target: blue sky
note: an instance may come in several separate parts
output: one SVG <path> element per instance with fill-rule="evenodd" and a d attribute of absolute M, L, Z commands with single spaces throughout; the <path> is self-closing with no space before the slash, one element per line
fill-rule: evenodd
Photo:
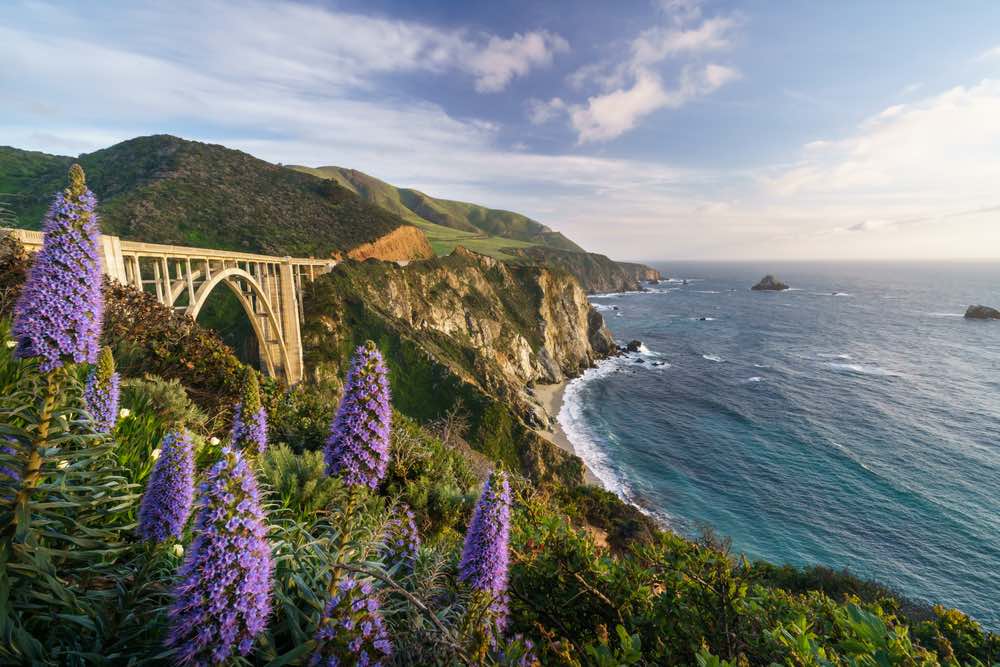
<path fill-rule="evenodd" d="M 163 132 L 227 145 L 275 162 L 348 166 L 430 194 L 520 211 L 568 234 L 590 250 L 633 259 L 983 258 L 1000 255 L 1000 4 L 993 2 L 722 2 L 678 0 L 619 2 L 249 2 L 240 0 L 76 3 L 11 0 L 0 6 L 0 143 L 69 155 L 89 151 L 138 135 Z"/>

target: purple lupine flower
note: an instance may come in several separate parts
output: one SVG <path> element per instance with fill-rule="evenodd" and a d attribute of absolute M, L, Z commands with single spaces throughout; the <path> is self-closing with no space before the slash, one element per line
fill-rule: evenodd
<path fill-rule="evenodd" d="M 271 607 L 272 565 L 270 546 L 266 539 L 265 515 L 261 507 L 257 483 L 252 470 L 237 448 L 226 446 L 201 485 L 194 540 L 187 551 L 179 573 L 180 580 L 174 591 L 174 601 L 169 611 L 170 623 L 167 645 L 175 648 L 179 664 L 221 664 L 235 654 L 246 655 L 251 649 L 256 636 L 266 629 Z"/>
<path fill-rule="evenodd" d="M 459 566 L 459 579 L 478 591 L 490 595 L 490 609 L 498 632 L 506 627 L 508 608 L 507 586 L 508 580 L 511 494 L 508 480 L 504 472 L 494 472 L 486 482 L 476 507 L 466 535 L 462 556 Z"/>
<path fill-rule="evenodd" d="M 16 355 L 20 358 L 41 357 L 40 371 L 46 372 L 62 366 L 66 361 L 95 363 L 97 357 L 103 317 L 102 278 L 99 245 L 99 225 L 95 214 L 96 198 L 86 186 L 82 168 L 75 164 L 69 169 L 70 187 L 57 195 L 43 223 L 44 242 L 35 259 L 15 308 L 12 334 L 17 343 Z"/>
<path fill-rule="evenodd" d="M 331 427 L 331 433 L 326 443 L 325 454 L 328 475 L 341 475 L 346 483 L 376 488 L 386 474 L 389 458 L 389 445 L 391 429 L 390 391 L 386 368 L 381 354 L 371 340 L 356 349 L 346 383 L 344 394 Z"/>
<path fill-rule="evenodd" d="M 84 393 L 84 399 L 87 410 L 91 416 L 96 431 L 103 433 L 108 433 L 114 428 L 118 418 L 119 388 L 120 378 L 115 369 L 113 356 L 110 347 L 104 347 L 101 351 L 97 365 L 90 370 L 86 382 Z"/>
<path fill-rule="evenodd" d="M 142 539 L 161 543 L 169 538 L 180 538 L 191 511 L 194 495 L 194 467 L 193 444 L 188 434 L 183 432 L 169 432 L 164 437 L 160 446 L 160 454 L 155 462 L 140 504 L 138 516 L 138 533 Z"/>
<path fill-rule="evenodd" d="M 394 508 L 391 516 L 386 525 L 385 536 L 385 542 L 381 554 L 382 558 L 388 567 L 395 567 L 398 563 L 402 572 L 412 572 L 416 561 L 421 542 L 417 529 L 413 513 L 407 505 L 403 504 Z"/>
<path fill-rule="evenodd" d="M 360 583 L 352 577 L 347 577 L 338 583 L 336 591 L 326 604 L 315 635 L 316 647 L 308 663 L 312 667 L 335 667 L 353 665 L 360 667 L 380 667 L 392 654 L 392 646 L 386 626 L 371 584 L 367 582 Z"/>
<path fill-rule="evenodd" d="M 263 453 L 267 445 L 267 413 L 265 408 L 261 405 L 259 384 L 256 373 L 249 367 L 245 367 L 241 401 L 235 406 L 234 411 L 231 434 L 231 443 L 245 452 Z"/>

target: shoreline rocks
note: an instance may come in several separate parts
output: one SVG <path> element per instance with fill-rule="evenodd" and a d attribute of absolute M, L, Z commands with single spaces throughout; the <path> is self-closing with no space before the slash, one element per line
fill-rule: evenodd
<path fill-rule="evenodd" d="M 964 316 L 967 319 L 992 320 L 1000 320 L 1000 310 L 994 308 L 981 305 L 971 305 L 968 308 Z"/>
<path fill-rule="evenodd" d="M 789 286 L 776 278 L 769 273 L 750 289 L 756 291 L 783 291 L 789 289 Z"/>

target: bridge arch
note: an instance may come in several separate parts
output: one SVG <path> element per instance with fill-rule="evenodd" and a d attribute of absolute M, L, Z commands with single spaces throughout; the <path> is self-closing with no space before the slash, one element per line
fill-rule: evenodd
<path fill-rule="evenodd" d="M 285 374 L 290 367 L 288 351 L 283 338 L 281 325 L 267 295 L 255 278 L 245 270 L 235 267 L 231 267 L 214 274 L 212 278 L 200 284 L 194 294 L 194 299 L 185 310 L 185 314 L 195 320 L 212 292 L 219 284 L 223 284 L 231 290 L 242 306 L 250 322 L 258 341 L 262 353 L 261 357 L 268 375 L 274 377 L 280 371 Z"/>
<path fill-rule="evenodd" d="M 247 315 L 259 344 L 263 370 L 273 376 L 282 376 L 291 386 L 302 380 L 304 371 L 300 322 L 303 316 L 302 285 L 329 271 L 338 263 L 328 258 L 283 257 L 215 249 L 167 245 L 124 240 L 115 236 L 101 235 L 99 241 L 103 273 L 114 281 L 154 295 L 161 304 L 196 318 L 214 289 L 222 282 L 233 292 Z M 31 252 L 37 252 L 43 245 L 44 233 L 26 230 L 0 228 L 1 232 L 13 235 Z"/>

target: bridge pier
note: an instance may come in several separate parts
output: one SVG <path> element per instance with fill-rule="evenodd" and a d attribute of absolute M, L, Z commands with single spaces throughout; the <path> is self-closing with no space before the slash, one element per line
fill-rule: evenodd
<path fill-rule="evenodd" d="M 265 372 L 284 379 L 290 386 L 299 383 L 304 375 L 303 349 L 301 336 L 302 292 L 303 283 L 331 270 L 337 264 L 334 260 L 282 257 L 208 249 L 124 241 L 117 236 L 101 235 L 100 246 L 103 271 L 111 279 L 155 295 L 158 301 L 195 319 L 215 287 L 224 283 L 242 304 L 257 337 Z M 6 231 L 19 240 L 28 251 L 36 251 L 42 247 L 44 236 L 41 232 L 12 229 Z M 186 305 L 176 305 L 182 295 L 186 295 Z"/>

